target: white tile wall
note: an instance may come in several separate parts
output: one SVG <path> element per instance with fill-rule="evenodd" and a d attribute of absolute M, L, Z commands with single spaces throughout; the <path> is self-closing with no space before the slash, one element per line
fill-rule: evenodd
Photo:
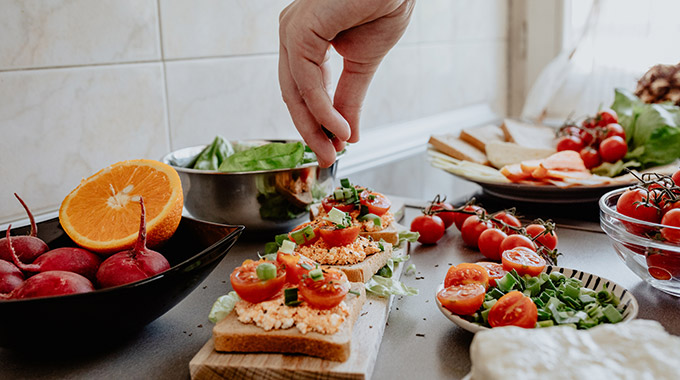
<path fill-rule="evenodd" d="M 5 221 L 24 217 L 23 210 L 12 194 L 16 191 L 36 213 L 56 210 L 65 196 L 78 184 L 80 180 L 117 161 L 135 158 L 159 158 L 168 151 L 162 84 L 162 68 L 160 63 L 151 63 L 71 69 L 34 70 L 0 73 L 0 127 L 3 137 L 0 141 L 0 158 L 2 177 L 0 188 L 0 215 Z"/>
<path fill-rule="evenodd" d="M 155 0 L 3 0 L 0 4 L 0 70 L 9 69 L 140 61 L 156 60 L 160 59 L 160 50 L 157 5 Z"/>

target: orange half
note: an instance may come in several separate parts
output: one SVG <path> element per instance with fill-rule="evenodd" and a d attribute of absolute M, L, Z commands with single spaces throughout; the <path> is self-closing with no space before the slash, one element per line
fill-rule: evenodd
<path fill-rule="evenodd" d="M 62 227 L 75 243 L 85 248 L 98 253 L 111 254 L 131 248 L 136 240 L 140 225 L 141 210 L 138 197 L 143 197 L 146 210 L 147 232 L 147 246 L 152 247 L 157 246 L 170 238 L 176 230 L 181 219 L 183 200 L 182 188 L 178 173 L 169 165 L 153 160 L 138 159 L 119 162 L 101 170 L 80 183 L 62 202 L 59 212 L 59 220 Z"/>

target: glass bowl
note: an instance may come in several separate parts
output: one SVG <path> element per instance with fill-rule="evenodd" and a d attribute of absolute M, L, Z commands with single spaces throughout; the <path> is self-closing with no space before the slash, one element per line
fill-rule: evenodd
<path fill-rule="evenodd" d="M 635 274 L 655 288 L 676 296 L 680 296 L 680 245 L 670 243 L 662 238 L 660 233 L 662 229 L 676 230 L 680 234 L 680 228 L 643 221 L 626 216 L 616 211 L 616 204 L 619 198 L 628 188 L 623 188 L 608 192 L 601 197 L 599 202 L 601 227 L 611 240 L 618 255 Z"/>

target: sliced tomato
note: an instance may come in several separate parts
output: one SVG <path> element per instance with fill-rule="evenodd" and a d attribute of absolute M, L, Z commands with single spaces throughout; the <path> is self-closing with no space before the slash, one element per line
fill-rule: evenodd
<path fill-rule="evenodd" d="M 355 203 L 345 204 L 344 201 L 339 201 L 334 198 L 333 195 L 330 195 L 324 198 L 323 198 L 321 203 L 327 214 L 332 208 L 336 208 L 341 211 L 346 212 L 352 212 L 355 208 Z"/>
<path fill-rule="evenodd" d="M 360 230 L 360 226 L 352 226 L 344 228 L 337 228 L 333 226 L 324 226 L 319 229 L 321 239 L 330 247 L 334 247 L 347 245 L 353 243 L 359 235 Z"/>
<path fill-rule="evenodd" d="M 524 328 L 535 328 L 537 321 L 537 308 L 531 298 L 524 295 L 518 291 L 511 291 L 500 298 L 491 308 L 488 315 L 488 322 L 491 327 L 510 326 L 516 326 Z"/>
<path fill-rule="evenodd" d="M 279 293 L 283 287 L 286 281 L 286 272 L 282 266 L 276 261 L 262 260 L 257 261 L 249 260 L 245 260 L 242 265 L 234 269 L 230 276 L 230 280 L 232 287 L 241 298 L 252 303 L 256 303 L 264 301 L 273 297 Z M 257 266 L 263 263 L 272 263 L 277 267 L 276 277 L 268 280 L 262 280 L 258 278 L 256 271 Z"/>
<path fill-rule="evenodd" d="M 368 212 L 379 216 L 383 215 L 388 212 L 391 206 L 391 201 L 381 193 L 365 190 L 360 193 L 360 203 L 368 208 Z"/>
<path fill-rule="evenodd" d="M 489 286 L 496 286 L 496 281 L 504 277 L 508 272 L 504 269 L 502 264 L 498 263 L 482 261 L 480 262 L 476 262 L 476 264 L 486 269 L 489 275 Z"/>
<path fill-rule="evenodd" d="M 323 269 L 323 279 L 316 281 L 309 277 L 304 278 L 300 283 L 299 288 L 299 292 L 302 298 L 313 307 L 319 309 L 329 309 L 335 307 L 343 301 L 350 288 L 350 284 L 346 276 L 343 272 L 336 269 Z"/>
<path fill-rule="evenodd" d="M 546 266 L 546 262 L 540 255 L 528 248 L 520 246 L 503 252 L 502 255 L 502 262 L 503 268 L 507 271 L 516 270 L 521 277 L 527 274 L 532 276 L 536 276 L 540 274 Z"/>
<path fill-rule="evenodd" d="M 311 222 L 306 222 L 294 228 L 288 235 L 289 240 L 293 241 L 299 246 L 309 245 L 313 244 L 320 238 L 319 227 L 317 223 L 310 221 Z M 298 241 L 293 237 L 293 233 L 306 227 L 311 226 L 314 236 L 310 237 L 306 236 L 303 236 L 304 241 Z"/>
<path fill-rule="evenodd" d="M 465 284 L 450 286 L 443 289 L 437 293 L 437 298 L 442 305 L 444 307 L 455 314 L 462 315 L 470 315 L 476 312 L 481 306 L 484 301 L 485 289 L 483 285 L 476 283 L 468 283 L 470 284 Z"/>
<path fill-rule="evenodd" d="M 318 264 L 312 260 L 306 257 L 296 253 L 289 254 L 278 251 L 276 260 L 283 266 L 286 271 L 286 279 L 288 283 L 295 285 L 299 283 L 303 276 L 307 274 L 310 270 L 315 268 Z"/>
<path fill-rule="evenodd" d="M 447 272 L 444 283 L 445 288 L 455 285 L 461 285 L 473 283 L 477 283 L 483 285 L 485 290 L 488 288 L 489 278 L 488 270 L 476 264 L 468 263 L 462 263 L 458 265 L 450 267 Z"/>

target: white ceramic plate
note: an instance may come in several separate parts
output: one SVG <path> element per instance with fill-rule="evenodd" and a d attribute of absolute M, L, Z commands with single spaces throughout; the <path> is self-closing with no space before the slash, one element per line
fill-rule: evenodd
<path fill-rule="evenodd" d="M 604 286 L 615 295 L 619 297 L 620 302 L 623 306 L 623 321 L 619 323 L 624 323 L 633 319 L 637 316 L 639 307 L 636 299 L 628 290 L 612 281 L 587 272 L 555 266 L 546 266 L 545 273 L 560 272 L 569 278 L 576 278 L 582 281 L 584 287 L 598 291 L 602 290 Z M 450 320 L 460 327 L 466 330 L 474 333 L 481 330 L 485 330 L 489 328 L 468 321 L 452 313 L 447 309 L 442 306 L 436 296 L 439 291 L 443 289 L 443 283 L 439 285 L 435 294 L 435 300 L 441 312 Z"/>

